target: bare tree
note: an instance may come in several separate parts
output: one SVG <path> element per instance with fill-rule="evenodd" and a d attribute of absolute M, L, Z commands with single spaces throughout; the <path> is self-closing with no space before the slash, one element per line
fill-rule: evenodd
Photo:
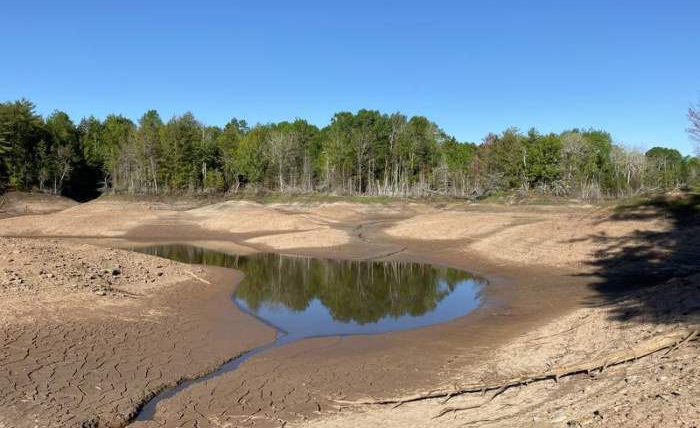
<path fill-rule="evenodd" d="M 695 149 L 698 156 L 700 156 L 700 104 L 697 106 L 693 106 L 689 108 L 688 113 L 688 118 L 690 122 L 690 125 L 687 131 L 690 136 L 696 143 Z"/>
<path fill-rule="evenodd" d="M 298 145 L 298 137 L 296 133 L 292 131 L 275 130 L 270 135 L 268 141 L 268 154 L 269 158 L 276 167 L 277 171 L 277 180 L 280 192 L 284 192 L 288 184 L 293 188 L 295 183 L 294 166 L 297 161 L 297 157 L 296 149 Z M 288 180 L 284 180 L 286 175 Z"/>

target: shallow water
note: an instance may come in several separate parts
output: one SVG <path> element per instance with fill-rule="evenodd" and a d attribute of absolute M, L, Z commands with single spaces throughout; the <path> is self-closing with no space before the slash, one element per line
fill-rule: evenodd
<path fill-rule="evenodd" d="M 422 327 L 445 322 L 467 314 L 479 306 L 485 282 L 461 270 L 434 265 L 393 261 L 348 261 L 291 256 L 266 253 L 241 256 L 185 245 L 161 245 L 145 247 L 136 247 L 131 250 L 188 263 L 220 266 L 241 270 L 246 274 L 233 297 L 238 307 L 278 329 L 277 339 L 272 343 L 254 349 L 222 366 L 214 373 L 185 383 L 163 392 L 150 401 L 137 416 L 138 421 L 152 418 L 157 403 L 191 385 L 233 370 L 250 357 L 271 348 L 304 338 L 323 336 L 373 334 Z"/>
<path fill-rule="evenodd" d="M 391 261 L 346 261 L 281 255 L 268 253 L 240 256 L 184 245 L 165 245 L 134 249 L 137 251 L 187 263 L 221 266 L 242 270 L 246 276 L 234 294 L 235 302 L 244 310 L 257 316 L 291 336 L 304 337 L 356 334 L 372 334 L 420 327 L 445 322 L 464 315 L 477 307 L 484 282 L 465 272 L 456 269 L 425 264 Z"/>

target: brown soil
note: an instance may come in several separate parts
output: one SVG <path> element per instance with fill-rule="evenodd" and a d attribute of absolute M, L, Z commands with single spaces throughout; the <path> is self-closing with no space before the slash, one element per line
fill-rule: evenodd
<path fill-rule="evenodd" d="M 44 214 L 53 213 L 78 205 L 78 203 L 68 198 L 54 195 L 39 193 L 10 192 L 5 194 L 0 194 L 0 218 L 4 218 L 30 214 Z"/>
<path fill-rule="evenodd" d="M 48 240 L 0 238 L 3 253 L 0 257 L 0 324 L 2 328 L 0 332 L 0 425 L 9 427 L 120 426 L 128 421 L 147 397 L 183 378 L 193 377 L 212 370 L 226 360 L 274 337 L 272 329 L 237 311 L 229 298 L 241 275 L 224 269 L 192 267 L 125 251 L 105 249 L 83 244 Z"/>
<path fill-rule="evenodd" d="M 700 345 L 689 342 L 674 350 L 658 352 L 638 360 L 579 375 L 525 384 L 502 391 L 492 390 L 436 399 L 421 400 L 400 405 L 352 406 L 339 399 L 336 410 L 305 425 L 310 427 L 373 426 L 402 427 L 406 426 L 425 427 L 439 426 L 454 427 L 474 426 L 487 427 L 582 427 L 696 427 L 700 418 Z M 429 392 L 434 394 L 435 390 L 454 391 L 461 385 L 498 383 L 509 379 L 530 377 L 562 367 L 570 367 L 630 349 L 671 332 L 686 331 L 688 320 L 687 314 L 700 309 L 700 274 L 640 292 L 660 303 L 654 313 L 649 313 L 631 322 L 611 322 L 620 306 L 629 310 L 625 300 L 616 305 L 582 308 L 526 333 L 491 351 L 484 359 L 473 362 L 460 373 L 442 384 L 435 384 Z M 660 313 L 682 315 L 666 315 L 662 324 L 656 316 Z M 450 408 L 465 409 L 438 416 Z M 392 395 L 381 395 L 383 400 L 391 399 Z M 392 396 L 400 400 L 402 395 Z"/>
<path fill-rule="evenodd" d="M 399 397 L 422 391 L 509 377 L 607 353 L 680 326 L 696 325 L 698 276 L 690 276 L 697 263 L 672 259 L 670 253 L 698 254 L 698 228 L 677 232 L 673 219 L 657 215 L 618 217 L 610 210 L 587 206 L 534 207 L 470 205 L 442 208 L 419 204 L 260 204 L 245 202 L 228 202 L 193 209 L 159 202 L 128 202 L 111 197 L 49 215 L 19 217 L 0 221 L 0 235 L 71 237 L 109 247 L 135 242 L 190 242 L 225 251 L 269 251 L 360 259 L 388 257 L 445 264 L 469 270 L 489 279 L 485 305 L 463 318 L 428 328 L 381 335 L 304 340 L 257 355 L 232 372 L 192 386 L 159 404 L 154 420 L 133 426 L 275 426 L 305 423 L 322 426 L 433 426 L 437 424 L 479 426 L 565 425 L 690 426 L 697 422 L 697 342 L 688 343 L 664 359 L 658 354 L 609 369 L 594 378 L 579 376 L 510 389 L 483 407 L 431 420 L 445 405 L 438 400 L 426 400 L 401 406 L 343 406 L 339 402 L 367 397 Z M 4 299 L 0 308 L 12 346 L 4 346 L 0 366 L 13 364 L 7 382 L 16 393 L 3 396 L 0 422 L 13 426 L 32 419 L 40 426 L 63 426 L 97 418 L 104 424 L 122 424 L 146 396 L 180 378 L 206 372 L 224 360 L 273 338 L 272 330 L 235 309 L 228 298 L 233 288 L 221 280 L 227 270 L 195 268 L 131 253 L 93 247 L 74 240 L 16 239 L 2 241 L 21 251 L 12 263 L 2 258 Z M 602 286 L 617 282 L 608 265 L 631 265 L 626 252 L 638 257 L 651 235 L 664 239 L 657 257 L 667 257 L 664 266 L 678 268 L 678 283 L 626 294 L 631 300 L 612 298 Z M 55 360 L 43 376 L 54 376 L 51 382 L 27 373 L 50 353 Z M 467 394 L 450 400 L 450 406 L 471 403 L 483 398 Z M 101 361 L 84 365 L 82 353 L 101 353 Z M 63 259 L 48 271 L 57 278 L 47 278 L 43 262 Z M 619 316 L 636 308 L 649 319 Z M 122 264 L 118 277 L 105 271 Z M 650 302 L 664 302 L 659 308 L 648 308 Z M 197 281 L 188 271 L 213 283 Z"/>

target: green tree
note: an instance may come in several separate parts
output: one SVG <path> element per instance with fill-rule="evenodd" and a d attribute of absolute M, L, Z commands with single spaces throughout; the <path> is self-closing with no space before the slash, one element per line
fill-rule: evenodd
<path fill-rule="evenodd" d="M 102 163 L 106 173 L 106 180 L 110 185 L 114 189 L 122 190 L 129 187 L 130 183 L 131 173 L 130 169 L 131 165 L 132 153 L 130 153 L 133 148 L 132 141 L 136 128 L 133 122 L 127 118 L 120 115 L 108 115 L 103 123 L 101 137 L 97 151 L 98 158 Z"/>
<path fill-rule="evenodd" d="M 222 132 L 221 128 L 209 126 L 203 126 L 201 131 L 202 133 L 202 138 L 195 147 L 194 155 L 196 162 L 200 167 L 200 174 L 198 178 L 203 191 L 220 191 L 224 189 L 224 182 L 222 170 L 223 166 L 222 157 L 218 143 L 219 137 Z"/>
<path fill-rule="evenodd" d="M 49 137 L 46 132 L 42 117 L 35 112 L 35 105 L 26 99 L 22 99 L 14 102 L 8 102 L 0 104 L 0 143 L 5 149 L 4 162 L 5 172 L 8 177 L 9 184 L 14 187 L 24 189 L 29 189 L 37 182 L 38 148 L 40 143 L 47 145 Z"/>
<path fill-rule="evenodd" d="M 43 156 L 49 157 L 47 159 L 38 161 L 44 166 L 39 176 L 40 188 L 44 189 L 44 182 L 46 178 L 52 182 L 53 194 L 60 194 L 66 181 L 70 176 L 75 167 L 81 162 L 82 158 L 79 143 L 79 137 L 78 130 L 66 112 L 56 111 L 46 119 L 46 128 L 50 137 L 50 145 L 48 150 L 44 150 Z"/>
<path fill-rule="evenodd" d="M 93 116 L 82 119 L 77 128 L 65 112 L 56 111 L 44 120 L 29 100 L 0 103 L 0 187 L 33 188 L 84 197 L 95 194 L 101 178 L 103 191 L 142 193 L 238 191 L 241 186 L 287 192 L 306 192 L 317 191 L 375 195 L 425 196 L 435 194 L 480 197 L 495 192 L 528 191 L 533 187 L 542 192 L 580 197 L 586 199 L 623 196 L 647 189 L 665 189 L 683 186 L 697 180 L 697 158 L 684 158 L 675 150 L 658 147 L 644 153 L 613 144 L 612 137 L 606 131 L 573 129 L 559 134 L 540 134 L 533 128 L 525 135 L 514 128 L 486 136 L 480 145 L 460 143 L 424 116 L 407 117 L 399 113 L 387 114 L 365 109 L 335 114 L 328 126 L 320 129 L 301 119 L 248 127 L 245 121 L 233 119 L 223 128 L 202 124 L 190 113 L 174 117 L 165 124 L 155 110 L 146 111 L 136 125 L 126 117 L 113 114 L 101 121 Z M 698 138 L 700 121 L 696 108 L 690 108 L 690 137 Z"/>
<path fill-rule="evenodd" d="M 164 127 L 162 135 L 163 143 L 163 172 L 165 182 L 171 190 L 185 190 L 194 191 L 199 183 L 200 160 L 196 153 L 196 148 L 202 141 L 202 126 L 190 112 L 180 116 L 173 117 Z"/>
<path fill-rule="evenodd" d="M 149 110 L 139 119 L 136 139 L 141 157 L 141 161 L 145 164 L 143 167 L 147 172 L 144 177 L 148 177 L 146 181 L 152 185 L 145 188 L 151 188 L 155 193 L 159 192 L 161 154 L 163 149 L 161 139 L 161 135 L 163 126 L 163 122 L 160 116 L 156 110 Z"/>
<path fill-rule="evenodd" d="M 660 147 L 654 147 L 646 152 L 648 170 L 647 175 L 647 180 L 651 186 L 663 189 L 669 189 L 679 187 L 686 181 L 685 172 L 686 174 L 685 161 L 682 155 L 677 150 Z"/>
<path fill-rule="evenodd" d="M 244 184 L 251 184 L 259 186 L 264 186 L 264 179 L 267 174 L 268 166 L 268 159 L 265 155 L 265 146 L 268 135 L 270 131 L 268 126 L 259 125 L 251 129 L 241 140 L 237 152 L 235 170 L 239 171 L 241 180 Z"/>
<path fill-rule="evenodd" d="M 241 181 L 241 171 L 238 170 L 238 165 L 237 161 L 239 145 L 242 139 L 249 130 L 246 121 L 234 118 L 227 123 L 222 131 L 218 136 L 217 143 L 221 157 L 221 161 L 223 173 L 224 185 L 226 189 L 238 190 Z"/>
<path fill-rule="evenodd" d="M 535 129 L 531 129 L 524 143 L 526 152 L 524 164 L 528 184 L 539 184 L 547 188 L 560 179 L 561 171 L 561 152 L 562 146 L 560 137 L 555 134 L 541 135 Z"/>

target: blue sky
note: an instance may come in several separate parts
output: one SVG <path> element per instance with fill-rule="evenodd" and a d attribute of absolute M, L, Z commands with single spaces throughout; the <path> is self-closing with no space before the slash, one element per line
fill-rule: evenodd
<path fill-rule="evenodd" d="M 114 111 L 136 119 L 147 109 L 156 108 L 164 118 L 190 111 L 205 123 L 223 125 L 233 116 L 252 123 L 304 118 L 322 127 L 336 111 L 366 108 L 425 115 L 462 141 L 479 141 L 490 131 L 500 131 L 510 126 L 556 132 L 573 127 L 608 129 L 617 141 L 644 148 L 664 144 L 690 154 L 692 145 L 685 132 L 687 107 L 700 99 L 700 2 L 696 0 L 643 0 L 361 1 L 135 1 L 3 1 L 0 17 L 0 100 L 29 97 L 43 114 L 62 108 L 76 119 L 92 113 L 101 118 Z"/>

